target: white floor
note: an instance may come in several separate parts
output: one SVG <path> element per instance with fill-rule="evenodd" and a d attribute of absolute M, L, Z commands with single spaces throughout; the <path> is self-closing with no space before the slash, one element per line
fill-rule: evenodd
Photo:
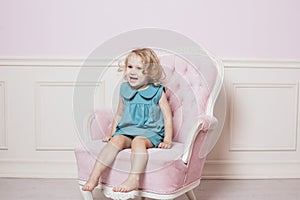
<path fill-rule="evenodd" d="M 280 179 L 278 180 L 202 180 L 201 185 L 194 190 L 198 200 L 300 200 L 300 179 Z M 26 179 L 4 178 L 0 178 L 0 199 L 3 200 L 82 200 L 78 189 L 76 180 L 70 179 Z M 99 192 L 94 192 L 95 200 L 105 200 L 107 199 Z M 187 200 L 186 196 L 182 196 L 175 200 Z"/>

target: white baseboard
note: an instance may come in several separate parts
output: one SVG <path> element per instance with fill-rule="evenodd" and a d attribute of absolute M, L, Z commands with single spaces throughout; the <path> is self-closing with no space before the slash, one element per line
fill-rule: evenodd
<path fill-rule="evenodd" d="M 202 176 L 203 179 L 277 179 L 296 178 L 300 178 L 300 162 L 296 161 L 297 162 L 263 162 L 259 161 L 255 162 L 254 161 L 248 162 L 247 161 L 243 162 L 218 161 L 217 161 L 206 161 L 204 169 Z"/>
<path fill-rule="evenodd" d="M 0 160 L 0 177 L 4 177 L 25 178 L 77 178 L 77 169 L 76 162 L 72 161 L 45 161 L 15 160 L 17 161 L 9 160 Z"/>

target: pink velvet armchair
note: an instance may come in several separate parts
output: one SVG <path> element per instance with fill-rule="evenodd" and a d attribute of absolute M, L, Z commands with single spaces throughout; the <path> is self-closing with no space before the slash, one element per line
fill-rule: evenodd
<path fill-rule="evenodd" d="M 97 188 L 102 190 L 105 196 L 115 199 L 127 199 L 139 196 L 143 199 L 147 197 L 155 199 L 173 199 L 181 195 L 186 194 L 190 200 L 197 200 L 192 190 L 200 184 L 201 175 L 207 154 L 212 147 L 213 143 L 209 140 L 214 137 L 215 131 L 218 121 L 213 115 L 213 109 L 222 85 L 223 77 L 223 65 L 210 56 L 205 55 L 199 66 L 195 66 L 179 56 L 170 55 L 168 56 L 162 56 L 160 59 L 167 75 L 166 82 L 166 92 L 173 115 L 174 135 L 172 149 L 148 149 L 149 153 L 149 160 L 145 172 L 142 177 L 139 190 L 134 191 L 127 193 L 117 193 L 112 191 L 113 187 L 126 179 L 130 170 L 130 149 L 126 149 L 121 151 L 112 165 L 100 179 Z M 88 124 L 89 140 L 85 141 L 83 145 L 76 148 L 75 152 L 78 168 L 79 187 L 84 199 L 89 200 L 93 200 L 92 193 L 82 191 L 81 186 L 85 183 L 89 176 L 98 153 L 105 144 L 101 139 L 105 134 L 110 132 L 111 124 L 113 117 L 113 112 L 110 110 L 97 110 L 91 117 Z"/>

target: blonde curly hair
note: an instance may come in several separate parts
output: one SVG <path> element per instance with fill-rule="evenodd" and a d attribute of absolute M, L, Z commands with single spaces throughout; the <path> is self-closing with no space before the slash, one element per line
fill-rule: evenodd
<path fill-rule="evenodd" d="M 139 48 L 131 51 L 128 55 L 125 60 L 125 66 L 121 66 L 119 63 L 119 71 L 124 71 L 124 73 L 126 72 L 128 65 L 128 58 L 132 55 L 134 54 L 140 57 L 142 61 L 143 65 L 144 68 L 143 73 L 149 76 L 149 83 L 151 83 L 156 86 L 162 85 L 164 80 L 166 76 L 162 66 L 161 65 L 157 55 L 156 54 L 152 49 L 148 48 Z"/>

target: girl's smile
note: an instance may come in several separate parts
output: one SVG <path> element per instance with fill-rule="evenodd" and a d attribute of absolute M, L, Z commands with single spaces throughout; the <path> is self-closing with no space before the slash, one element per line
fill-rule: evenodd
<path fill-rule="evenodd" d="M 130 75 L 130 82 L 134 82 L 138 81 L 138 78 L 136 77 L 131 77 Z"/>

